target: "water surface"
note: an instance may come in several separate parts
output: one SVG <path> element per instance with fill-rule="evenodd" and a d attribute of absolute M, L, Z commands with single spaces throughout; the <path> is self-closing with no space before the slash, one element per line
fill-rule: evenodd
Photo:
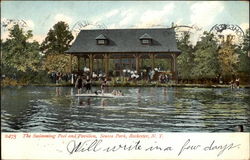
<path fill-rule="evenodd" d="M 228 88 L 168 88 L 164 87 L 126 88 L 113 88 L 109 90 L 118 89 L 125 93 L 126 98 L 97 98 L 77 97 L 71 96 L 76 92 L 76 88 L 66 87 L 23 87 L 19 88 L 3 88 L 1 94 L 1 123 L 3 132 L 234 132 L 235 126 L 240 124 L 244 125 L 244 130 L 250 132 L 249 116 L 250 118 L 250 89 L 238 89 L 232 90 Z"/>

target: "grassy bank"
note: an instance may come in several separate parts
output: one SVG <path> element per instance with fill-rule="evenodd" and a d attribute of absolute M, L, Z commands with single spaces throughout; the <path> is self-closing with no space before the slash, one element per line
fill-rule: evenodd
<path fill-rule="evenodd" d="M 139 81 L 110 81 L 109 84 L 110 87 L 189 87 L 208 88 L 230 88 L 230 85 L 226 84 L 178 84 L 174 82 L 166 83 L 161 83 L 156 81 L 150 82 L 143 80 Z M 11 79 L 5 79 L 1 81 L 1 87 L 5 87 L 26 86 L 38 86 L 65 87 L 73 87 L 74 85 L 70 83 L 66 82 L 62 82 L 58 84 L 52 83 L 32 83 L 22 82 Z M 100 82 L 96 81 L 95 81 L 91 84 L 94 86 L 99 86 L 101 85 Z M 250 85 L 240 85 L 240 88 L 250 88 Z"/>

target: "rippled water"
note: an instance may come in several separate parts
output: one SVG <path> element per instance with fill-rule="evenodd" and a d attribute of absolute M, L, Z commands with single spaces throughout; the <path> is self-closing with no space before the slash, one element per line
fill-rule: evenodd
<path fill-rule="evenodd" d="M 244 125 L 244 131 L 250 132 L 250 125 L 249 121 L 250 113 L 250 89 L 244 89 L 232 90 L 228 88 L 221 89 L 199 88 L 159 88 L 155 87 L 147 88 L 115 88 L 124 91 L 126 98 L 88 98 L 84 97 L 78 98 L 71 95 L 77 91 L 73 88 L 67 87 L 22 87 L 20 88 L 3 88 L 1 94 L 1 119 L 2 131 L 7 132 L 231 132 L 235 130 L 235 126 L 240 124 Z"/>

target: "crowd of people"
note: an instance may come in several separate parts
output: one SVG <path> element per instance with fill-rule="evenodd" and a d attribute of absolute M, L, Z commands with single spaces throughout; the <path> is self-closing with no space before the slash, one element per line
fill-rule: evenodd
<path fill-rule="evenodd" d="M 146 80 L 150 81 L 157 80 L 157 78 L 159 78 L 159 82 L 164 83 L 166 83 L 170 81 L 171 77 L 165 73 L 162 72 L 161 73 L 159 68 L 156 68 L 152 69 L 147 69 L 141 70 L 141 72 L 134 71 L 132 70 L 123 70 L 123 74 L 122 76 L 126 77 L 130 80 Z M 49 76 L 51 80 L 51 82 L 58 84 L 61 82 L 70 82 L 71 84 L 75 84 L 76 81 L 79 77 L 79 75 L 86 75 L 82 77 L 82 78 L 89 74 L 89 72 L 79 73 L 67 73 L 55 72 L 51 72 Z M 106 75 L 104 73 L 100 72 L 94 73 L 96 72 L 92 72 L 91 77 L 92 80 L 95 81 L 103 81 L 106 77 Z"/>
<path fill-rule="evenodd" d="M 73 78 L 71 77 L 75 75 L 74 74 L 68 73 L 64 73 L 64 74 L 60 72 L 52 72 L 51 74 L 50 72 L 49 78 L 50 78 L 52 82 L 57 84 L 61 82 L 62 81 L 66 81 L 67 82 L 71 80 Z"/>
<path fill-rule="evenodd" d="M 162 83 L 168 83 L 170 80 L 169 76 L 166 74 L 160 74 L 159 77 L 159 82 Z"/>

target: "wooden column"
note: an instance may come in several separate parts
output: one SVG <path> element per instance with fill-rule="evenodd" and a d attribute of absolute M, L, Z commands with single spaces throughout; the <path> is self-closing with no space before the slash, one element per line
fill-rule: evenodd
<path fill-rule="evenodd" d="M 97 70 L 97 74 L 99 74 L 99 67 L 100 69 L 99 63 L 99 59 L 96 59 L 96 63 L 97 67 L 96 66 Z"/>
<path fill-rule="evenodd" d="M 130 69 L 129 67 L 130 71 L 133 67 L 132 64 L 132 59 L 130 59 L 129 61 Z M 128 68 L 127 67 L 127 69 L 128 69 Z"/>
<path fill-rule="evenodd" d="M 135 54 L 136 62 L 136 70 L 138 74 L 140 70 L 140 55 L 139 54 Z"/>
<path fill-rule="evenodd" d="M 171 67 L 171 71 L 173 74 L 174 70 L 173 67 L 174 69 L 173 64 L 173 58 L 170 58 Z"/>
<path fill-rule="evenodd" d="M 93 61 L 94 59 L 93 54 L 90 54 L 89 57 L 89 65 L 90 73 L 90 77 L 92 77 L 93 67 L 94 63 L 93 65 Z"/>
<path fill-rule="evenodd" d="M 77 56 L 77 65 L 78 73 L 80 70 L 80 58 L 81 57 Z"/>
<path fill-rule="evenodd" d="M 105 63 L 105 71 L 106 77 L 110 76 L 108 75 L 109 69 L 109 55 L 107 53 L 104 55 Z"/>
<path fill-rule="evenodd" d="M 144 65 L 143 57 L 141 60 L 140 67 L 144 67 L 144 66 L 143 63 Z"/>
<path fill-rule="evenodd" d="M 90 55 L 88 55 L 88 67 L 90 70 Z"/>
<path fill-rule="evenodd" d="M 84 57 L 84 66 L 87 67 L 87 64 L 86 57 Z"/>
<path fill-rule="evenodd" d="M 177 70 L 176 66 L 177 66 L 176 58 L 176 54 L 171 54 L 172 58 L 172 67 L 173 77 L 176 81 L 177 79 Z"/>
<path fill-rule="evenodd" d="M 72 54 L 70 54 L 70 73 L 72 73 Z"/>
<path fill-rule="evenodd" d="M 152 54 L 150 54 L 151 64 L 151 69 L 154 69 L 155 67 L 155 56 L 152 52 Z"/>
<path fill-rule="evenodd" d="M 105 70 L 105 63 L 104 63 L 104 58 L 106 57 L 103 55 L 103 56 L 101 60 L 102 61 L 102 73 L 106 72 L 104 71 Z M 104 70 L 103 69 L 104 69 Z M 104 72 L 103 72 L 104 71 Z"/>
<path fill-rule="evenodd" d="M 119 73 L 121 77 L 122 73 L 122 58 L 120 56 L 119 61 L 119 66 L 120 68 L 119 69 Z"/>

